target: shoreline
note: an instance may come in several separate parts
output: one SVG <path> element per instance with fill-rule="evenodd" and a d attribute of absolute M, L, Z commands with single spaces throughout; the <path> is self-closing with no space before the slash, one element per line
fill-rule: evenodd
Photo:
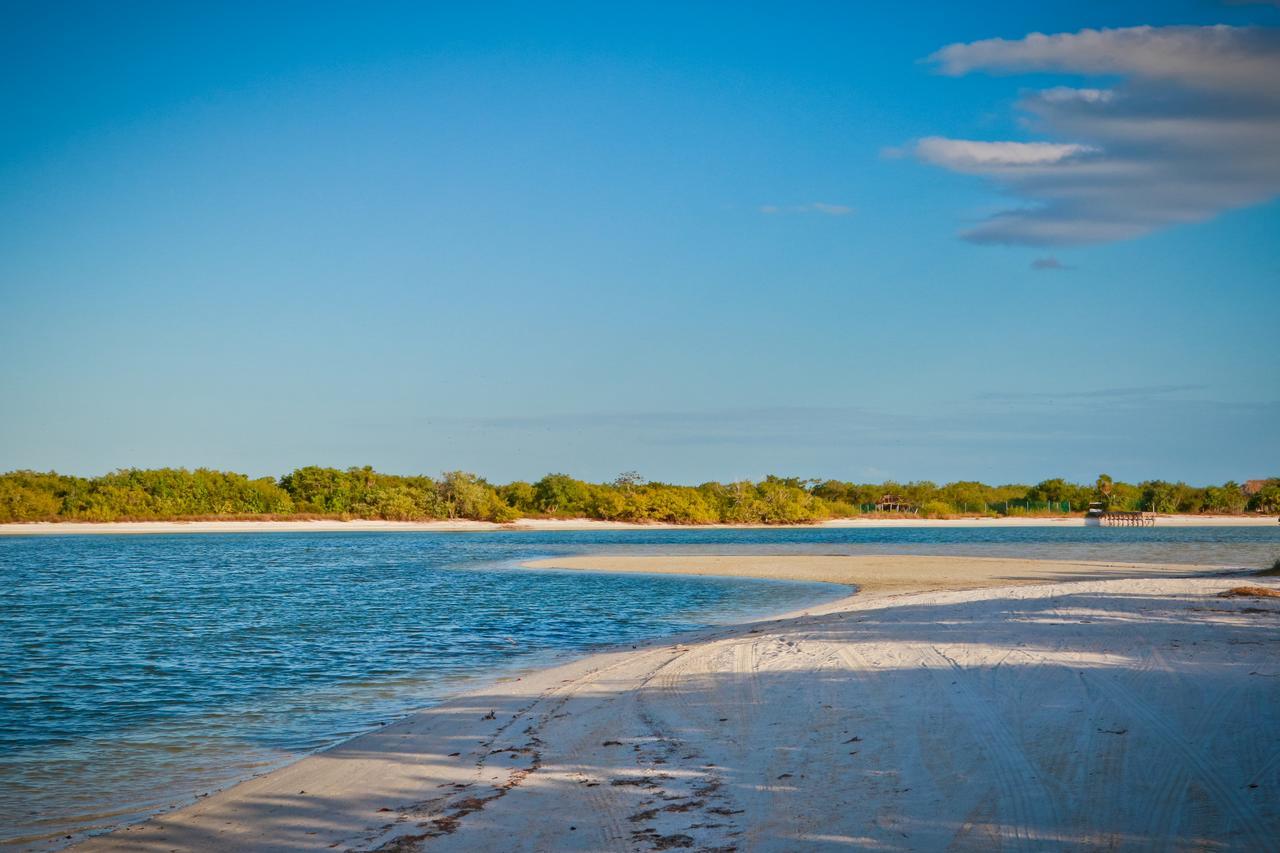
<path fill-rule="evenodd" d="M 780 529 L 945 528 L 1056 527 L 1064 528 L 1092 526 L 1081 516 L 1014 517 L 929 519 L 860 517 L 829 520 L 807 525 L 750 525 L 726 524 L 692 525 L 623 522 L 588 519 L 522 519 L 509 524 L 467 520 L 408 522 L 376 520 L 287 520 L 153 521 L 131 522 L 18 522 L 0 523 L 0 536 L 33 536 L 127 534 L 314 532 L 448 532 L 452 533 L 623 530 L 636 531 L 651 530 Z M 1242 527 L 1277 526 L 1280 517 L 1272 515 L 1224 516 L 1196 515 L 1156 515 L 1156 527 Z"/>
<path fill-rule="evenodd" d="M 446 692 L 421 705 L 387 717 L 391 722 L 351 736 L 329 746 L 293 757 L 269 769 L 197 794 L 189 794 L 147 817 L 123 822 L 109 830 L 66 837 L 25 840 L 23 850 L 93 850 L 105 843 L 107 849 L 125 853 L 150 847 L 137 847 L 137 839 L 120 840 L 118 849 L 114 842 L 117 837 L 160 822 L 202 805 L 207 799 L 236 793 L 243 786 L 273 777 L 306 762 L 380 734 L 449 703 L 468 701 L 471 697 L 532 679 L 546 680 L 559 673 L 593 669 L 598 661 L 667 646 L 682 647 L 686 644 L 711 640 L 744 629 L 808 616 L 819 610 L 851 602 L 861 591 L 846 581 L 813 581 L 799 580 L 795 582 L 838 587 L 843 591 L 826 596 L 807 607 L 752 614 L 740 621 L 717 623 L 631 642 L 625 641 L 609 642 L 582 649 L 549 651 L 542 656 L 489 668 L 483 674 L 472 677 L 466 687 Z M 517 568 L 538 570 L 554 568 L 537 566 L 538 560 L 517 563 Z M 741 579 L 751 581 L 790 581 L 784 577 L 771 578 L 740 575 Z M 275 851 L 276 847 L 269 845 L 257 849 Z M 293 844 L 278 851 L 293 850 Z"/>
<path fill-rule="evenodd" d="M 861 753 L 894 748 L 895 739 L 834 709 L 886 701 L 879 725 L 893 728 L 896 714 L 918 712 L 867 680 L 895 672 L 928 673 L 934 651 L 920 664 L 901 658 L 919 632 L 976 632 L 972 651 L 991 644 L 988 630 L 1056 636 L 1057 651 L 1040 649 L 1041 641 L 1017 643 L 1024 655 L 1049 655 L 1048 666 L 1019 667 L 1014 660 L 1003 671 L 1057 671 L 1100 666 L 1096 650 L 1065 658 L 1064 636 L 1084 642 L 1099 629 L 1066 626 L 1098 623 L 1094 609 L 1116 608 L 1122 633 L 1100 638 L 1117 666 L 1125 666 L 1127 644 L 1146 644 L 1148 630 L 1168 632 L 1206 608 L 1191 606 L 1149 623 L 1143 613 L 1173 600 L 1214 601 L 1217 612 L 1248 613 L 1239 603 L 1210 598 L 1230 583 L 1222 568 L 960 557 L 653 557 L 604 555 L 531 561 L 529 568 L 765 577 L 858 585 L 858 593 L 810 608 L 744 624 L 715 627 L 602 652 L 473 690 L 185 807 L 77 845 L 83 850 L 418 850 L 425 841 L 429 850 L 664 849 L 662 845 L 707 847 L 754 837 L 753 849 L 783 850 L 823 841 L 822 832 L 848 822 L 850 803 L 831 800 L 845 783 L 862 784 L 865 803 L 900 812 L 897 826 L 929 816 L 937 802 L 896 796 L 875 781 L 882 772 L 921 773 L 917 758 L 881 756 L 873 773 L 849 776 L 834 764 Z M 996 786 L 997 812 L 984 819 L 991 840 L 1025 838 L 1004 811 L 1019 790 Z M 981 771 L 971 767 L 942 791 L 950 797 L 983 789 L 969 778 L 998 780 L 1020 772 L 1018 763 Z M 1231 652 L 1230 672 L 1272 667 L 1267 653 L 1221 635 Z M 817 817 L 812 829 L 782 828 L 777 811 L 800 807 Z M 1009 607 L 1047 607 L 1053 619 L 1009 622 Z M 981 740 L 972 746 L 979 759 L 1008 763 L 1013 755 Z M 845 841 L 900 838 L 873 822 Z M 1062 618 L 1062 600 L 1087 594 L 1080 618 Z M 909 615 L 920 608 L 952 608 L 956 616 L 920 621 Z M 834 653 L 849 677 L 833 683 L 822 660 Z M 797 705 L 796 696 L 824 697 L 847 682 L 853 695 Z M 1167 762 L 1180 755 L 1165 744 L 1148 759 Z M 1221 716 L 1263 710 L 1256 704 L 1218 709 Z M 838 747 L 855 728 L 854 741 L 878 741 L 855 750 Z M 797 762 L 819 787 L 792 782 Z M 1182 678 L 1193 677 L 1214 661 L 1196 659 Z M 1277 818 L 1266 812 L 1251 831 L 1263 833 Z M 872 651 L 892 662 L 888 672 L 868 661 Z M 987 719 L 984 715 L 947 724 L 963 727 Z M 1051 720 L 1055 732 L 1080 717 Z M 1280 770 L 1280 751 L 1262 758 Z M 970 731 L 940 732 L 948 743 Z M 958 678 L 970 668 L 963 659 L 950 677 Z M 888 636 L 889 625 L 901 623 L 901 635 Z M 1205 635 L 1197 655 L 1213 647 Z M 818 715 L 808 726 L 794 717 Z M 1278 634 L 1274 618 L 1261 626 Z M 1129 615 L 1129 598 L 1143 605 Z M 741 670 L 744 653 L 756 662 Z M 897 779 L 898 793 L 914 789 Z M 968 678 L 967 690 L 986 689 Z M 776 696 L 767 676 L 779 678 Z"/>
<path fill-rule="evenodd" d="M 1221 565 L 1122 562 L 1118 561 L 1038 559 L 910 554 L 862 555 L 645 555 L 600 553 L 593 555 L 571 555 L 527 561 L 521 566 L 532 569 L 633 574 L 733 577 L 743 579 L 823 583 L 852 587 L 853 595 L 833 603 L 838 605 L 904 595 L 1009 588 L 1031 584 L 1064 583 L 1087 580 L 1128 579 L 1157 576 L 1182 577 L 1253 571 L 1248 567 Z"/>
<path fill-rule="evenodd" d="M 580 649 L 546 650 L 527 659 L 497 664 L 469 677 L 467 683 L 423 700 L 422 704 L 382 717 L 388 721 L 321 748 L 293 756 L 274 763 L 268 768 L 214 787 L 198 788 L 147 816 L 127 818 L 106 831 L 77 832 L 74 836 L 63 836 L 60 832 L 48 837 L 23 837 L 13 841 L 0 841 L 0 850 L 14 849 L 55 851 L 90 849 L 95 843 L 110 840 L 123 833 L 161 821 L 199 805 L 207 798 L 227 794 L 258 780 L 266 779 L 311 759 L 348 746 L 355 741 L 380 734 L 388 729 L 447 703 L 458 701 L 534 677 L 590 665 L 597 658 L 631 654 L 656 647 L 698 642 L 738 629 L 808 615 L 817 609 L 839 604 L 852 599 L 859 592 L 846 582 L 799 582 L 840 588 L 814 600 L 811 606 L 785 610 L 761 610 L 743 614 L 735 621 L 710 623 L 703 626 L 631 641 L 620 640 L 599 643 Z M 516 568 L 538 570 L 531 560 L 514 564 Z M 742 580 L 755 581 L 786 580 L 743 576 Z M 124 844 L 124 851 L 137 849 L 131 841 Z"/>

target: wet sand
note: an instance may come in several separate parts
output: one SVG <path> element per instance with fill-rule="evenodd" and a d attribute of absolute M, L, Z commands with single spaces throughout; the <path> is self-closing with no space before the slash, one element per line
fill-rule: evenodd
<path fill-rule="evenodd" d="M 430 851 L 695 850 L 746 851 L 997 849 L 1272 849 L 1280 824 L 1280 600 L 1217 597 L 1242 580 L 1195 567 L 926 557 L 576 557 L 538 563 L 567 569 L 724 574 L 857 583 L 862 593 L 802 613 L 597 655 L 477 690 L 165 816 L 81 845 L 85 850 L 425 850 Z M 1247 582 L 1280 590 L 1280 579 L 1250 577 Z"/>

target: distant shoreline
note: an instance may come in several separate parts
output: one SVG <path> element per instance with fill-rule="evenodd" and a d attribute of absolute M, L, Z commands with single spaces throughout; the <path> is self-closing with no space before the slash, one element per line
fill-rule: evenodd
<path fill-rule="evenodd" d="M 419 522 L 372 520 L 233 520 L 110 522 L 16 522 L 0 524 L 0 536 L 30 535 L 154 534 L 300 532 L 533 532 L 613 530 L 794 529 L 1033 527 L 1085 527 L 1087 521 L 1081 516 L 981 518 L 980 517 L 937 519 L 859 517 L 829 520 L 807 525 L 770 525 L 726 524 L 689 525 L 606 521 L 591 519 L 523 519 L 507 524 L 462 519 Z M 1228 526 L 1274 526 L 1279 522 L 1276 515 L 1223 516 L 1207 515 L 1157 515 L 1156 527 Z"/>

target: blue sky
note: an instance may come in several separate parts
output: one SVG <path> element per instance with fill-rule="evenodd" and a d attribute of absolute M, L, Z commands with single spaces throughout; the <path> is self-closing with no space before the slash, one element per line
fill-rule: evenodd
<path fill-rule="evenodd" d="M 501 481 L 559 471 L 599 480 L 629 469 L 674 482 L 780 475 L 1022 482 L 1052 476 L 1222 480 L 1280 474 L 1280 212 L 1274 100 L 1256 80 L 1276 66 L 1280 7 L 1200 2 L 524 5 L 363 5 L 13 4 L 0 44 L 0 223 L 0 467 L 95 473 L 126 466 L 209 466 L 276 475 L 301 464 L 370 465 L 402 474 L 464 468 Z M 1027 34 L 1138 27 L 1136 47 L 1111 38 L 1028 43 Z"/>

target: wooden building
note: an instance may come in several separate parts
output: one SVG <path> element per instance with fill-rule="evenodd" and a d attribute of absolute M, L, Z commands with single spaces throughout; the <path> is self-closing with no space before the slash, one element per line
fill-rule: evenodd
<path fill-rule="evenodd" d="M 913 513 L 917 513 L 917 507 L 903 499 L 901 496 L 894 494 L 885 494 L 875 503 L 876 512 Z"/>

